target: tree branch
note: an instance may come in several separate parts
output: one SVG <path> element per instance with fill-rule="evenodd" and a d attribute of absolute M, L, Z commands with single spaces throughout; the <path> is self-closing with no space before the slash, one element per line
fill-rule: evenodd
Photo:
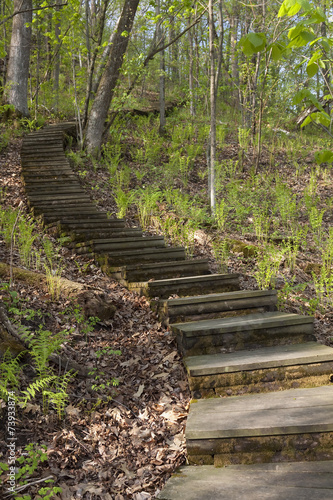
<path fill-rule="evenodd" d="M 35 8 L 22 10 L 16 11 L 12 14 L 4 19 L 0 21 L 0 26 L 8 21 L 17 15 L 28 12 L 37 11 L 55 7 L 61 7 L 66 6 L 69 4 L 67 3 L 66 3 L 58 5 L 58 4 L 47 5 L 49 6 Z"/>

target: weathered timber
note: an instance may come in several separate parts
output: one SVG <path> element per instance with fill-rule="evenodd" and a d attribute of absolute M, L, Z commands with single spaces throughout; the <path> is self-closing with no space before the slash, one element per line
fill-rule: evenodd
<path fill-rule="evenodd" d="M 194 398 L 233 395 L 255 392 L 263 392 L 302 387 L 314 387 L 329 384 L 331 374 L 333 370 L 333 349 L 315 342 L 308 342 L 303 344 L 281 345 L 248 351 L 238 351 L 234 353 L 195 356 L 187 357 L 184 361 L 188 374 L 191 393 Z"/>
<path fill-rule="evenodd" d="M 139 264 L 123 266 L 115 266 L 109 265 L 105 268 L 105 272 L 116 279 L 125 284 L 129 282 L 145 281 L 151 279 L 167 279 L 173 277 L 181 277 L 208 274 L 209 270 L 209 264 L 208 259 L 198 259 L 194 260 L 169 261 L 163 262 L 144 264 Z"/>
<path fill-rule="evenodd" d="M 185 249 L 181 247 L 176 248 L 168 248 L 140 249 L 137 251 L 124 251 L 117 253 L 98 255 L 96 257 L 102 268 L 106 273 L 108 267 L 117 265 L 126 264 L 139 263 L 148 261 L 153 262 L 162 262 L 168 260 L 185 260 Z"/>
<path fill-rule="evenodd" d="M 67 236 L 71 239 L 71 243 L 68 246 L 71 248 L 75 248 L 78 242 L 84 242 L 90 239 L 99 238 L 122 238 L 129 237 L 142 236 L 142 230 L 139 228 L 123 228 L 119 228 L 101 229 L 86 229 L 61 231 L 57 233 L 63 236 Z"/>
<path fill-rule="evenodd" d="M 228 467 L 220 468 L 205 465 L 200 467 L 192 466 L 183 466 L 172 475 L 161 492 L 156 496 L 160 500 L 282 500 L 331 500 L 333 496 L 333 461 L 321 461 L 317 462 L 301 462 L 246 465 L 228 465 Z"/>
<path fill-rule="evenodd" d="M 179 296 L 191 296 L 201 292 L 210 293 L 225 292 L 239 290 L 239 276 L 236 274 L 208 274 L 210 275 L 198 276 L 194 276 L 143 282 L 134 282 L 128 283 L 128 288 L 141 294 L 151 298 L 157 297 L 162 298 L 167 298 L 170 296 L 175 294 Z"/>
<path fill-rule="evenodd" d="M 76 253 L 81 255 L 107 252 L 109 256 L 114 252 L 119 252 L 119 250 L 132 250 L 138 251 L 145 248 L 156 248 L 165 247 L 164 237 L 149 237 L 145 238 L 139 237 L 129 237 L 127 238 L 119 238 L 116 240 L 108 238 L 109 239 L 103 239 L 87 241 L 83 243 L 77 243 L 75 249 Z"/>
<path fill-rule="evenodd" d="M 313 318 L 289 313 L 271 311 L 263 313 L 213 319 L 182 323 L 173 323 L 171 327 L 176 336 L 179 349 L 188 356 L 194 356 L 204 354 L 212 354 L 222 352 L 230 352 L 248 349 L 305 342 L 314 340 L 313 329 Z"/>
<path fill-rule="evenodd" d="M 160 317 L 165 324 L 177 323 L 207 319 L 227 317 L 258 312 L 273 311 L 277 303 L 277 296 L 275 291 L 271 290 L 263 291 L 238 291 L 227 293 L 203 295 L 193 297 L 176 299 L 162 300 L 152 303 L 153 307 L 157 310 Z"/>
<path fill-rule="evenodd" d="M 188 453 L 190 463 L 198 463 L 196 457 L 207 457 L 207 463 L 223 466 L 229 463 L 248 463 L 250 456 L 258 462 L 272 461 L 278 457 L 279 461 L 294 461 L 304 459 L 312 460 L 333 458 L 333 385 L 306 389 L 295 389 L 279 392 L 224 398 L 202 399 L 192 403 L 186 426 L 186 437 Z M 304 445 L 294 446 L 298 442 Z"/>

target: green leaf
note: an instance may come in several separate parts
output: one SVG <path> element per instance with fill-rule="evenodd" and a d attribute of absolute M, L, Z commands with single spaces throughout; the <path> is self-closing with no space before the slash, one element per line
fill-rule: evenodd
<path fill-rule="evenodd" d="M 278 13 L 278 17 L 282 17 L 286 15 L 290 17 L 296 15 L 302 7 L 305 11 L 307 11 L 311 10 L 311 6 L 307 0 L 284 0 L 284 1 L 281 6 Z"/>
<path fill-rule="evenodd" d="M 308 64 L 306 68 L 307 73 L 310 78 L 314 76 L 318 71 L 319 68 L 317 63 L 312 63 L 314 64 Z"/>
<path fill-rule="evenodd" d="M 261 51 L 265 48 L 267 40 L 265 33 L 256 33 L 250 32 L 239 41 L 239 44 L 242 49 L 244 54 L 248 56 L 251 56 L 256 53 Z"/>
<path fill-rule="evenodd" d="M 330 150 L 322 150 L 324 151 L 316 152 L 315 155 L 315 160 L 318 165 L 322 164 L 323 163 L 332 163 L 333 161 L 333 152 Z"/>
<path fill-rule="evenodd" d="M 280 43 L 275 43 L 271 45 L 272 55 L 272 59 L 275 61 L 279 61 L 282 57 L 284 48 L 286 47 Z"/>

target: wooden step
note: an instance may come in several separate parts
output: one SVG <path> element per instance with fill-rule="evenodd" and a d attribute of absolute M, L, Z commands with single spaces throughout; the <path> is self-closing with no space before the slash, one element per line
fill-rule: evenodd
<path fill-rule="evenodd" d="M 63 220 L 73 220 L 73 221 L 82 219 L 85 220 L 90 219 L 91 221 L 100 220 L 105 220 L 106 216 L 103 212 L 92 211 L 86 212 L 88 211 L 82 211 L 76 212 L 72 211 L 69 213 L 62 213 L 62 211 L 56 213 L 51 211 L 50 213 L 43 213 L 43 217 L 44 221 L 48 224 L 54 222 L 62 223 Z"/>
<path fill-rule="evenodd" d="M 85 202 L 89 202 L 92 206 L 93 203 L 84 191 L 75 193 L 54 194 L 35 196 L 29 196 L 29 201 L 36 206 L 39 205 L 48 204 L 53 205 L 59 203 L 77 203 L 80 201 Z"/>
<path fill-rule="evenodd" d="M 28 179 L 28 180 L 23 178 L 25 186 L 29 189 L 45 189 L 45 188 L 49 189 L 53 187 L 63 186 L 65 182 L 61 179 L 53 178 L 48 179 L 48 180 L 36 178 L 32 179 Z M 77 177 L 76 176 L 70 180 L 70 184 L 73 188 L 76 187 L 81 189 L 82 187 Z"/>
<path fill-rule="evenodd" d="M 142 230 L 139 228 L 123 228 L 115 228 L 95 230 L 91 229 L 83 230 L 84 229 L 73 231 L 60 231 L 60 236 L 68 236 L 72 242 L 68 246 L 74 249 L 77 243 L 83 243 L 89 240 L 101 238 L 123 238 L 138 237 L 142 237 Z"/>
<path fill-rule="evenodd" d="M 208 259 L 194 259 L 192 260 L 172 261 L 144 264 L 139 264 L 123 266 L 109 266 L 105 271 L 108 275 L 113 277 L 122 283 L 127 285 L 130 282 L 141 282 L 153 279 L 167 279 L 174 276 L 181 277 L 207 274 L 209 271 L 209 263 Z"/>
<path fill-rule="evenodd" d="M 195 295 L 201 292 L 225 292 L 239 290 L 239 274 L 208 274 L 208 275 L 177 278 L 152 281 L 127 283 L 129 289 L 147 297 L 154 298 L 154 297 L 167 298 L 171 295 L 177 295 L 182 297 L 186 296 Z"/>
<path fill-rule="evenodd" d="M 133 250 L 139 252 L 141 249 L 165 247 L 164 237 L 160 236 L 155 237 L 136 237 L 99 239 L 76 244 L 74 249 L 77 254 L 82 255 L 93 255 L 97 253 L 106 253 L 110 256 L 122 250 Z"/>
<path fill-rule="evenodd" d="M 222 466 L 233 464 L 248 464 L 278 461 L 329 460 L 333 459 L 333 385 L 306 389 L 298 389 L 262 394 L 195 400 L 191 403 L 185 432 L 189 463 Z"/>
<path fill-rule="evenodd" d="M 125 228 L 125 220 L 123 219 L 107 218 L 106 212 L 98 212 L 104 215 L 105 221 L 91 221 L 90 219 L 72 220 L 65 220 L 60 223 L 55 223 L 51 225 L 58 225 L 59 230 L 68 231 L 88 231 L 96 229 L 97 230 L 117 228 Z"/>
<path fill-rule="evenodd" d="M 207 319 L 227 317 L 274 310 L 277 303 L 277 296 L 276 291 L 270 290 L 242 291 L 244 290 L 227 293 L 202 295 L 184 298 L 154 301 L 152 303 L 153 308 L 157 310 L 159 316 L 164 323 L 177 323 Z"/>
<path fill-rule="evenodd" d="M 118 267 L 122 264 L 130 264 L 146 262 L 153 262 L 157 263 L 169 260 L 185 260 L 185 249 L 182 247 L 176 247 L 172 248 L 147 248 L 136 250 L 123 251 L 118 253 L 106 254 L 96 256 L 97 261 L 99 262 L 104 272 L 108 273 L 108 268 Z"/>
<path fill-rule="evenodd" d="M 209 465 L 199 467 L 193 466 L 183 466 L 173 474 L 156 498 L 160 500 L 288 500 L 331 500 L 333 496 L 333 460 L 324 461 L 314 462 L 275 463 L 267 464 L 243 465 L 228 465 L 228 467 L 219 468 Z"/>
<path fill-rule="evenodd" d="M 282 390 L 303 387 L 315 387 L 329 384 L 331 375 L 333 371 L 333 349 L 316 342 L 308 342 L 301 344 L 292 344 L 262 348 L 250 351 L 241 351 L 225 354 L 202 355 L 187 357 L 184 361 L 187 371 L 192 397 L 197 398 L 232 395 Z"/>
<path fill-rule="evenodd" d="M 21 159 L 21 163 L 24 170 L 28 170 L 30 166 L 31 167 L 54 167 L 59 166 L 59 167 L 63 166 L 67 167 L 72 170 L 67 159 L 65 155 L 57 155 L 57 156 L 45 158 L 35 158 L 25 157 Z"/>
<path fill-rule="evenodd" d="M 222 352 L 229 352 L 278 345 L 301 343 L 315 340 L 313 333 L 313 321 L 312 317 L 274 311 L 260 314 L 254 314 L 202 321 L 172 324 L 171 327 L 176 336 L 178 346 L 181 352 L 189 356 Z M 251 293 L 248 298 L 251 300 Z"/>

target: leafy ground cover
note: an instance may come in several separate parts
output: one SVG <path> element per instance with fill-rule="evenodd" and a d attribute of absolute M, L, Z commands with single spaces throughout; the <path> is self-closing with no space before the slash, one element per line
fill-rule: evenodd
<path fill-rule="evenodd" d="M 110 139 L 99 162 L 76 150 L 68 152 L 68 157 L 90 195 L 101 209 L 127 218 L 128 225 L 141 225 L 148 234 L 164 233 L 171 244 L 184 244 L 190 257 L 209 257 L 212 271 L 240 272 L 243 289 L 273 286 L 278 290 L 280 308 L 292 312 L 315 315 L 315 334 L 320 342 L 333 345 L 333 294 L 332 171 L 328 165 L 316 165 L 314 152 L 327 145 L 323 139 L 313 134 L 267 130 L 260 164 L 256 172 L 249 132 L 238 127 L 232 116 L 226 116 L 218 128 L 217 217 L 213 221 L 208 209 L 205 141 L 208 133 L 208 124 L 191 121 L 184 109 L 169 117 L 166 136 L 160 138 L 156 118 L 126 116 L 114 123 Z M 0 161 L 2 230 L 0 244 L 0 262 L 10 263 L 10 231 L 17 218 L 18 234 L 12 254 L 13 264 L 45 272 L 45 265 L 69 279 L 98 287 L 111 297 L 117 308 L 114 318 L 104 323 L 85 320 L 80 310 L 69 301 L 48 291 L 41 290 L 28 283 L 14 282 L 11 289 L 2 284 L 0 291 L 1 301 L 6 304 L 12 321 L 34 331 L 66 332 L 60 351 L 90 370 L 90 378 L 75 377 L 68 381 L 65 404 L 59 409 L 54 399 L 44 401 L 39 393 L 18 411 L 17 448 L 19 453 L 30 443 L 46 446 L 45 461 L 38 460 L 38 468 L 30 474 L 29 481 L 51 476 L 63 492 L 54 494 L 53 498 L 118 499 L 148 499 L 153 497 L 177 466 L 185 460 L 184 430 L 189 398 L 186 376 L 170 332 L 162 328 L 146 301 L 105 276 L 92 260 L 77 257 L 45 233 L 39 223 L 30 217 L 20 178 L 19 138 L 14 140 L 1 152 Z M 35 377 L 29 361 L 21 374 L 19 391 L 25 390 Z M 7 454 L 5 431 L 1 431 L 1 463 Z M 40 483 L 21 491 L 34 497 Z M 2 400 L 1 424 L 6 422 L 6 403 Z M 25 231 L 25 238 L 19 238 L 20 231 Z M 6 470 L 1 477 L 6 480 Z"/>

